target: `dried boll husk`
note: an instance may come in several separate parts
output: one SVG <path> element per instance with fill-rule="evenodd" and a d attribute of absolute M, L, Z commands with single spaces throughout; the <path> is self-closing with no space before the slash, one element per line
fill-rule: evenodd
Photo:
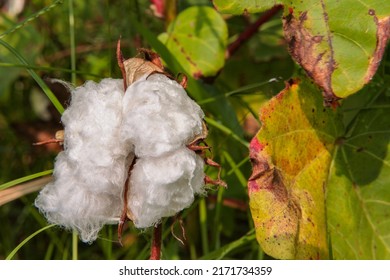
<path fill-rule="evenodd" d="M 163 73 L 163 69 L 159 66 L 151 62 L 141 58 L 133 58 L 129 59 L 124 62 L 124 66 L 126 74 L 126 81 L 128 86 L 139 80 L 143 77 L 149 75 L 153 73 Z"/>

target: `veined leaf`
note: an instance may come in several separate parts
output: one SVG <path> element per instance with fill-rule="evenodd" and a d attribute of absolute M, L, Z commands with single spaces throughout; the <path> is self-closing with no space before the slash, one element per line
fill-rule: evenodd
<path fill-rule="evenodd" d="M 390 35 L 390 1 L 378 1 L 372 0 L 358 1 L 348 0 L 342 1 L 326 0 L 312 1 L 286 1 L 284 19 L 285 37 L 289 45 L 289 50 L 293 57 L 305 70 L 323 90 L 324 98 L 331 102 L 339 98 L 344 98 L 356 92 L 369 82 L 375 73 L 380 62 Z"/>
<path fill-rule="evenodd" d="M 290 52 L 295 61 L 301 65 L 312 79 L 321 87 L 326 101 L 330 103 L 338 99 L 347 97 L 355 93 L 371 80 L 379 65 L 390 36 L 390 1 L 382 0 L 367 0 L 361 1 L 347 0 L 341 1 L 329 0 L 287 1 L 283 0 L 277 1 L 256 1 L 252 0 L 242 1 L 232 0 L 228 1 L 214 0 L 214 4 L 220 12 L 238 14 L 259 12 L 269 9 L 276 4 L 284 4 L 284 14 L 283 18 L 284 34 Z"/>
<path fill-rule="evenodd" d="M 257 239 L 265 252 L 273 257 L 285 259 L 294 258 L 328 258 L 327 247 L 331 246 L 333 259 L 388 259 L 390 255 L 390 161 L 389 149 L 390 135 L 390 97 L 382 93 L 376 103 L 369 102 L 369 107 L 361 109 L 352 122 L 348 122 L 349 131 L 343 131 L 343 125 L 339 114 L 323 107 L 321 100 L 314 87 L 305 82 L 295 81 L 261 109 L 260 119 L 263 125 L 259 132 L 251 142 L 250 149 L 253 168 L 253 173 L 248 183 L 251 211 L 255 223 Z"/>
<path fill-rule="evenodd" d="M 390 98 L 383 94 L 376 104 L 380 104 L 383 108 L 375 108 L 362 110 L 357 117 L 352 130 L 347 137 L 338 139 L 337 154 L 331 167 L 329 181 L 327 188 L 327 204 L 328 222 L 332 245 L 333 257 L 337 259 L 390 259 L 390 156 L 389 152 L 390 130 Z"/>
<path fill-rule="evenodd" d="M 273 98 L 261 109 L 260 117 L 263 126 L 251 142 L 250 152 L 253 168 L 253 172 L 248 184 L 251 212 L 255 223 L 257 239 L 266 253 L 276 258 L 285 259 L 328 259 L 327 231 L 325 213 L 325 188 L 335 141 L 340 133 L 342 124 L 336 113 L 329 109 L 324 108 L 321 96 L 316 93 L 317 89 L 309 83 L 295 80 L 290 82 L 286 89 Z"/>
<path fill-rule="evenodd" d="M 199 77 L 215 76 L 224 64 L 228 33 L 226 24 L 220 14 L 210 7 L 204 6 L 195 6 L 185 10 L 179 14 L 175 21 L 170 24 L 167 33 L 160 34 L 159 38 L 167 47 L 171 52 L 175 54 L 178 61 L 186 71 L 196 78 Z"/>

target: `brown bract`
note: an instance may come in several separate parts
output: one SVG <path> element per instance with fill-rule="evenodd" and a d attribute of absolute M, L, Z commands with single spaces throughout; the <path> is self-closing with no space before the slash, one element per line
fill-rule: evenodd
<path fill-rule="evenodd" d="M 140 54 L 144 56 L 143 58 L 136 57 L 125 60 L 122 54 L 121 47 L 121 42 L 119 38 L 117 45 L 116 53 L 118 65 L 121 71 L 124 85 L 124 91 L 126 91 L 127 87 L 145 75 L 150 75 L 154 73 L 163 73 L 167 75 L 164 70 L 160 57 L 158 54 L 150 50 L 142 48 L 138 50 Z"/>
<path fill-rule="evenodd" d="M 126 73 L 126 80 L 127 86 L 131 85 L 134 82 L 143 76 L 147 74 L 151 74 L 156 72 L 163 73 L 163 69 L 158 66 L 152 62 L 146 60 L 142 58 L 132 58 L 125 61 L 124 62 L 124 66 Z"/>

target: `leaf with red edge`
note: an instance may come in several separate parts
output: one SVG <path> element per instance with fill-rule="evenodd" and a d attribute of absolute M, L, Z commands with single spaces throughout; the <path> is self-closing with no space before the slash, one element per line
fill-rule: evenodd
<path fill-rule="evenodd" d="M 271 100 L 262 109 L 260 115 L 262 127 L 258 133 L 252 140 L 250 146 L 250 155 L 253 167 L 253 172 L 248 183 L 251 213 L 255 223 L 257 239 L 265 252 L 273 257 L 283 259 L 325 259 L 329 257 L 326 227 L 325 202 L 325 189 L 335 141 L 340 133 L 342 124 L 336 113 L 328 108 L 324 108 L 321 96 L 317 94 L 318 89 L 309 83 L 297 79 L 291 81 L 284 90 Z"/>
<path fill-rule="evenodd" d="M 371 80 L 378 67 L 384 52 L 386 44 L 390 36 L 390 1 L 377 1 L 373 0 L 359 1 L 350 0 L 338 1 L 320 0 L 322 1 L 285 1 L 285 12 L 283 20 L 285 35 L 292 56 L 305 70 L 308 74 L 322 89 L 325 100 L 331 103 L 337 99 L 344 98 L 355 93 Z"/>
<path fill-rule="evenodd" d="M 326 102 L 333 105 L 339 99 L 345 98 L 359 91 L 365 84 L 369 83 L 376 72 L 383 55 L 390 36 L 390 1 L 376 0 L 366 0 L 362 1 L 348 0 L 339 1 L 329 0 L 294 0 L 290 1 L 282 0 L 267 1 L 213 0 L 215 7 L 222 13 L 240 14 L 262 12 L 276 5 L 284 5 L 283 21 L 285 38 L 291 55 L 294 59 L 321 88 Z"/>

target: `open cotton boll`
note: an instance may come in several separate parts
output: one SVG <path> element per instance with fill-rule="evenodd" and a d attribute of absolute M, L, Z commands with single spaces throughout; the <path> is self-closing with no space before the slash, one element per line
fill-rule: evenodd
<path fill-rule="evenodd" d="M 151 157 L 138 159 L 132 171 L 129 184 L 128 202 L 131 218 L 137 228 L 146 228 L 157 224 L 161 218 L 175 215 L 178 212 L 190 206 L 194 200 L 195 194 L 202 194 L 204 191 L 204 171 L 203 173 L 204 162 L 202 158 L 194 152 L 184 147 L 183 147 L 171 153 L 158 157 Z"/>
<path fill-rule="evenodd" d="M 127 88 L 123 102 L 123 114 L 124 118 L 121 137 L 135 145 L 135 155 L 139 157 L 154 156 L 159 156 L 165 153 L 175 150 L 180 147 L 187 144 L 197 136 L 201 134 L 203 129 L 202 124 L 204 114 L 200 107 L 189 97 L 181 85 L 162 74 L 151 74 L 153 75 L 143 77 Z"/>
<path fill-rule="evenodd" d="M 65 131 L 64 144 L 64 151 L 57 156 L 54 169 L 54 180 L 44 187 L 34 203 L 46 217 L 50 223 L 56 223 L 66 228 L 78 230 L 83 241 L 88 242 L 94 241 L 103 225 L 108 223 L 117 222 L 123 208 L 123 189 L 127 176 L 128 167 L 133 157 L 131 145 L 126 146 L 119 136 L 122 119 L 122 101 L 123 95 L 122 80 L 104 79 L 100 83 L 88 82 L 83 86 L 79 87 L 72 91 L 72 97 L 70 106 L 64 113 L 62 119 Z"/>

